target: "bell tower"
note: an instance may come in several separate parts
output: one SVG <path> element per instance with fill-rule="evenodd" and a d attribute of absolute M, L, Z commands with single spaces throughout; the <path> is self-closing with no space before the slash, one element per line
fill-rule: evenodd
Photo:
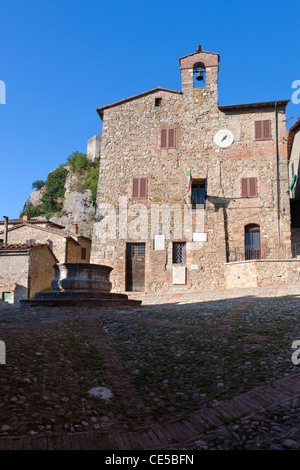
<path fill-rule="evenodd" d="M 219 60 L 219 54 L 210 52 L 203 51 L 201 46 L 198 44 L 195 52 L 179 59 L 181 75 L 182 89 L 183 94 L 194 92 L 199 82 L 204 95 L 210 94 L 217 106 L 218 104 L 218 82 Z"/>

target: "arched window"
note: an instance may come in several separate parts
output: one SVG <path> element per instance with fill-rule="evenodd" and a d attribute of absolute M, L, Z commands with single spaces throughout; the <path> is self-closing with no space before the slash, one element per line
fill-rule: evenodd
<path fill-rule="evenodd" d="M 245 227 L 245 260 L 258 259 L 262 258 L 261 257 L 260 236 L 260 226 L 256 224 L 250 224 L 246 226 Z"/>

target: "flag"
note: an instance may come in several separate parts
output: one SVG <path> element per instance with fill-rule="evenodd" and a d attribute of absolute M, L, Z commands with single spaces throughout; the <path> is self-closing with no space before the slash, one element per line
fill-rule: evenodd
<path fill-rule="evenodd" d="M 187 191 L 190 191 L 192 185 L 192 181 L 193 181 L 192 177 L 191 168 L 190 171 L 188 181 L 188 186 Z"/>
<path fill-rule="evenodd" d="M 204 201 L 205 202 L 206 202 L 207 196 L 207 187 L 208 179 L 208 175 L 206 175 L 205 186 Z"/>

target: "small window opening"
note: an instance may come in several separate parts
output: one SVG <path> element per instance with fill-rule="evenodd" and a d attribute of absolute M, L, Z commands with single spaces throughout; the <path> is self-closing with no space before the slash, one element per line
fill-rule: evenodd
<path fill-rule="evenodd" d="M 186 243 L 184 242 L 173 242 L 173 262 L 174 264 L 178 264 L 185 263 L 186 261 Z"/>
<path fill-rule="evenodd" d="M 207 193 L 206 183 L 206 179 L 202 179 L 198 180 L 193 180 L 191 190 L 191 196 L 192 208 L 194 209 L 201 208 L 205 208 L 206 199 Z"/>
<path fill-rule="evenodd" d="M 155 107 L 161 107 L 162 105 L 162 98 L 155 98 Z"/>
<path fill-rule="evenodd" d="M 10 303 L 11 301 L 11 293 L 9 292 L 3 292 L 2 295 L 2 301 L 5 302 Z"/>
<path fill-rule="evenodd" d="M 86 258 L 86 248 L 81 248 L 81 260 L 85 260 Z"/>

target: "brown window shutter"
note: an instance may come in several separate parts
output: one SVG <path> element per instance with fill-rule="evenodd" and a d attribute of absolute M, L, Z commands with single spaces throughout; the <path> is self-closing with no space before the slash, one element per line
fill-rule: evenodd
<path fill-rule="evenodd" d="M 171 128 L 169 129 L 168 130 L 168 148 L 175 148 L 175 128 Z"/>
<path fill-rule="evenodd" d="M 271 139 L 271 121 L 269 120 L 264 120 L 263 122 L 262 120 L 263 130 L 263 138 L 266 139 Z"/>
<path fill-rule="evenodd" d="M 140 178 L 140 188 L 139 197 L 145 199 L 147 198 L 147 178 Z"/>
<path fill-rule="evenodd" d="M 167 133 L 168 129 L 161 129 L 161 148 L 167 148 Z"/>
<path fill-rule="evenodd" d="M 256 197 L 257 195 L 257 178 L 249 178 L 249 197 Z"/>
<path fill-rule="evenodd" d="M 263 137 L 263 133 L 262 135 L 263 130 L 262 129 L 262 121 L 255 121 L 255 140 L 261 140 Z"/>
<path fill-rule="evenodd" d="M 241 197 L 244 198 L 248 196 L 248 178 L 241 178 Z"/>
<path fill-rule="evenodd" d="M 140 178 L 133 178 L 132 183 L 132 197 L 134 198 L 138 198 L 139 196 L 139 182 Z"/>

